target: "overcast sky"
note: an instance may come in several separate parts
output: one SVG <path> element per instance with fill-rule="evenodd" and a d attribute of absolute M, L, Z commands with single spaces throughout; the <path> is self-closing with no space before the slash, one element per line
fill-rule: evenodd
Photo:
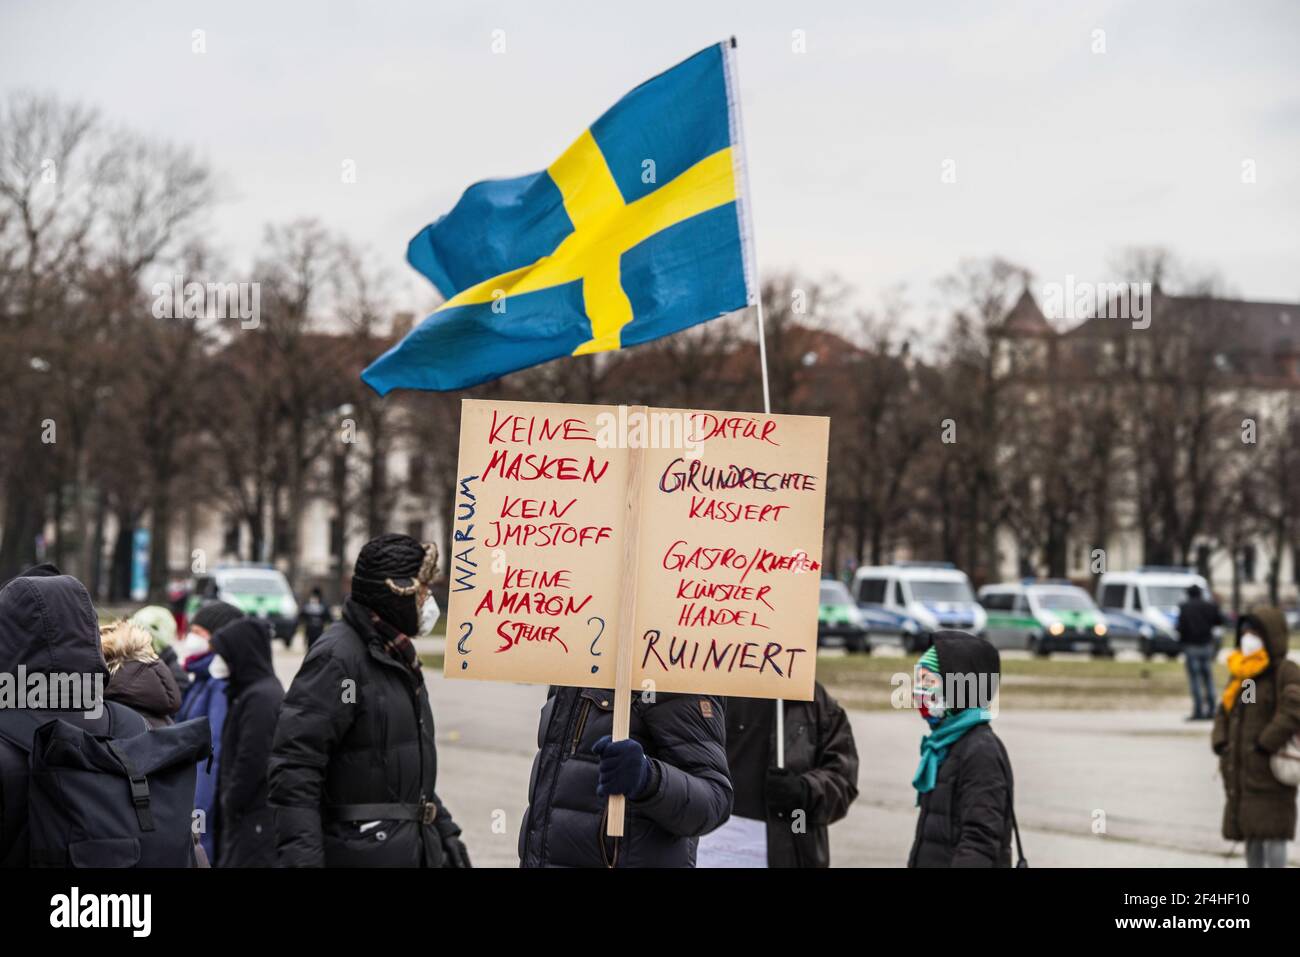
<path fill-rule="evenodd" d="M 421 309 L 435 301 L 402 261 L 409 235 L 450 207 L 471 181 L 540 170 L 627 89 L 710 43 L 736 34 L 760 265 L 764 273 L 787 268 L 843 277 L 870 306 L 887 287 L 903 282 L 919 313 L 933 299 L 932 282 L 965 258 L 999 254 L 1032 269 L 1038 282 L 1125 279 L 1106 270 L 1118 249 L 1131 244 L 1165 244 L 1198 268 L 1216 271 L 1231 291 L 1250 299 L 1300 301 L 1300 2 L 862 2 L 475 2 L 157 2 L 0 0 L 0 93 L 23 86 L 95 105 L 110 119 L 199 150 L 221 175 L 225 199 L 211 220 L 214 242 L 237 264 L 248 265 L 266 223 L 309 215 L 365 244 Z M 343 161 L 356 161 L 357 183 L 341 183 Z M 195 29 L 205 30 L 206 53 L 191 52 Z M 955 161 L 956 183 L 941 182 L 945 159 Z M 1241 182 L 1245 162 L 1253 161 L 1257 182 Z M 804 31 L 806 53 L 792 50 L 795 30 Z M 497 30 L 504 31 L 505 52 L 492 52 Z"/>

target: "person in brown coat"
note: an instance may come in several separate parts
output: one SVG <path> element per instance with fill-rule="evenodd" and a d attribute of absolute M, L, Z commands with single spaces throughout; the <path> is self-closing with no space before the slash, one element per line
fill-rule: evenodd
<path fill-rule="evenodd" d="M 101 628 L 101 648 L 110 674 L 104 694 L 104 698 L 130 707 L 144 718 L 151 729 L 171 725 L 182 701 L 181 691 L 169 667 L 154 650 L 153 633 L 127 619 Z"/>
<path fill-rule="evenodd" d="M 1237 647 L 1228 658 L 1230 680 L 1215 714 L 1211 744 L 1219 758 L 1226 799 L 1222 828 L 1223 836 L 1230 841 L 1245 841 L 1247 867 L 1285 867 L 1287 842 L 1294 839 L 1297 819 L 1297 788 L 1281 784 L 1272 774 L 1268 759 L 1300 731 L 1300 665 L 1286 658 L 1289 636 L 1284 614 L 1276 607 L 1258 606 L 1238 621 Z"/>

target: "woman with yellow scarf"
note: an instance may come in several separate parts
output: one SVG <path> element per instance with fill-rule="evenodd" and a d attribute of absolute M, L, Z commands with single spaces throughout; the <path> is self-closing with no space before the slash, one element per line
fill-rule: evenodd
<path fill-rule="evenodd" d="M 1284 614 L 1277 607 L 1257 607 L 1238 621 L 1236 648 L 1229 654 L 1227 664 L 1230 678 L 1216 712 L 1211 743 L 1219 759 L 1226 797 L 1222 836 L 1231 841 L 1244 841 L 1248 867 L 1286 867 L 1286 844 L 1295 837 L 1297 788 L 1280 783 L 1270 771 L 1269 758 L 1300 730 L 1300 666 L 1287 658 L 1289 634 Z"/>

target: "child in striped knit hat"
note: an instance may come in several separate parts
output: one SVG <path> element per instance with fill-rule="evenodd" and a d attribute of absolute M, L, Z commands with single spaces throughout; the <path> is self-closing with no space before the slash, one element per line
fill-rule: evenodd
<path fill-rule="evenodd" d="M 921 740 L 919 765 L 913 779 L 919 815 L 909 867 L 1010 867 L 1011 838 L 1014 825 L 1012 771 L 1005 747 L 990 726 L 1000 672 L 1000 655 L 986 639 L 955 631 L 941 631 L 934 634 L 931 646 L 915 665 L 913 689 L 914 703 L 931 730 Z"/>

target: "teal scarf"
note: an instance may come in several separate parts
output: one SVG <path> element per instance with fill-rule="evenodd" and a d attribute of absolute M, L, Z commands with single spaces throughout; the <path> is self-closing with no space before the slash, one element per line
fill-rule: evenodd
<path fill-rule="evenodd" d="M 921 794 L 927 793 L 934 788 L 939 767 L 951 746 L 973 727 L 991 721 L 991 715 L 987 709 L 968 708 L 948 716 L 937 725 L 931 734 L 922 737 L 920 749 L 921 760 L 911 783 L 918 792 L 917 801 L 919 805 Z"/>

